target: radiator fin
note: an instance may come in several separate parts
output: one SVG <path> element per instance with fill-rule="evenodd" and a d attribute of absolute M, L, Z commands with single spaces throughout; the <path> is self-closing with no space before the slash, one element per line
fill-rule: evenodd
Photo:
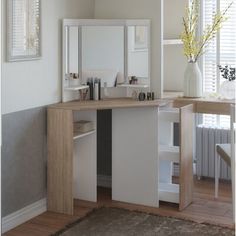
<path fill-rule="evenodd" d="M 202 126 L 198 126 L 197 128 L 196 135 L 196 150 L 197 172 L 197 176 L 202 177 L 209 177 L 214 178 L 215 176 L 215 146 L 216 144 L 225 143 L 230 143 L 230 130 L 213 128 L 207 128 Z M 221 164 L 220 173 L 220 178 L 223 179 L 229 180 L 231 178 L 230 173 L 230 167 L 228 167 L 226 163 L 221 159 L 221 161 L 220 166 Z"/>

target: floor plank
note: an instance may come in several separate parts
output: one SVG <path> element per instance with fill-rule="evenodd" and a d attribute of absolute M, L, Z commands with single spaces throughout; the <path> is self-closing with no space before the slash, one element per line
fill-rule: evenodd
<path fill-rule="evenodd" d="M 112 201 L 111 200 L 111 189 L 98 188 L 98 203 L 93 203 L 79 200 L 75 200 L 75 208 L 73 216 L 64 215 L 50 212 L 46 212 L 4 234 L 4 236 L 48 236 L 58 231 L 67 225 L 83 217 L 95 208 L 104 206 L 111 207 L 116 207 L 139 211 L 166 216 L 174 217 L 191 220 L 200 223 L 206 223 L 218 225 L 231 228 L 234 228 L 232 217 L 232 203 L 231 186 L 229 182 L 220 182 L 219 193 L 219 198 L 214 200 L 214 180 L 209 179 L 195 180 L 194 183 L 194 201 L 188 208 L 181 212 L 178 211 L 178 205 L 161 202 L 160 208 L 154 208 Z"/>

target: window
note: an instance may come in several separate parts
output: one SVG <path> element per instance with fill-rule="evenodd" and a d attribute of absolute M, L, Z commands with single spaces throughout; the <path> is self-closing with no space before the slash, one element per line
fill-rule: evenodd
<path fill-rule="evenodd" d="M 40 0 L 9 0 L 8 3 L 8 60 L 11 61 L 32 59 L 40 57 Z"/>
<path fill-rule="evenodd" d="M 233 0 L 233 4 L 227 13 L 228 19 L 224 24 L 222 28 L 218 34 L 209 44 L 203 57 L 203 64 L 204 92 L 213 93 L 219 92 L 220 86 L 223 80 L 217 67 L 219 65 L 225 65 L 236 66 L 236 0 Z M 212 23 L 213 16 L 217 11 L 221 10 L 221 11 L 225 10 L 232 0 L 201 0 L 202 6 L 201 5 L 202 12 L 202 30 L 208 25 Z M 207 115 L 203 115 L 203 124 L 209 126 L 219 126 L 225 128 L 229 128 L 230 124 L 230 117 L 228 116 Z"/>

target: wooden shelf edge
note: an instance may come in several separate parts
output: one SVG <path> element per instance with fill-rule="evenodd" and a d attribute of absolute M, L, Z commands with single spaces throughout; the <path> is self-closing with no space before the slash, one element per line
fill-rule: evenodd
<path fill-rule="evenodd" d="M 159 152 L 166 152 L 175 153 L 179 153 L 180 149 L 180 147 L 179 146 L 175 146 L 163 145 L 159 145 Z"/>
<path fill-rule="evenodd" d="M 159 196 L 159 200 L 162 201 L 176 203 L 178 204 L 180 199 L 179 198 L 179 185 L 173 184 L 169 184 L 159 183 L 159 187 L 158 192 Z"/>
<path fill-rule="evenodd" d="M 180 188 L 179 184 L 165 183 L 159 183 L 159 187 L 158 191 L 161 192 L 177 193 L 179 193 L 179 186 Z"/>
<path fill-rule="evenodd" d="M 121 87 L 132 88 L 149 88 L 149 85 L 141 84 L 120 84 L 122 85 L 118 85 L 117 87 Z"/>
<path fill-rule="evenodd" d="M 86 86 L 77 86 L 65 87 L 64 89 L 68 91 L 77 91 L 85 89 L 88 89 L 90 87 L 88 86 L 84 85 Z"/>

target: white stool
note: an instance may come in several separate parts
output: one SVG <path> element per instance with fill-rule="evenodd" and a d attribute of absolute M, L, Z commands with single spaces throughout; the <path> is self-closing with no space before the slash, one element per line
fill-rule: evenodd
<path fill-rule="evenodd" d="M 231 134 L 231 143 L 229 144 L 217 144 L 216 147 L 216 151 L 215 170 L 215 198 L 218 198 L 219 181 L 220 163 L 220 158 L 222 158 L 227 164 L 227 165 L 231 167 L 231 173 L 232 189 L 232 193 L 233 213 L 233 219 L 235 223 L 235 168 L 236 170 L 235 161 L 235 112 L 235 105 L 231 105 L 231 122 L 230 126 Z"/>

